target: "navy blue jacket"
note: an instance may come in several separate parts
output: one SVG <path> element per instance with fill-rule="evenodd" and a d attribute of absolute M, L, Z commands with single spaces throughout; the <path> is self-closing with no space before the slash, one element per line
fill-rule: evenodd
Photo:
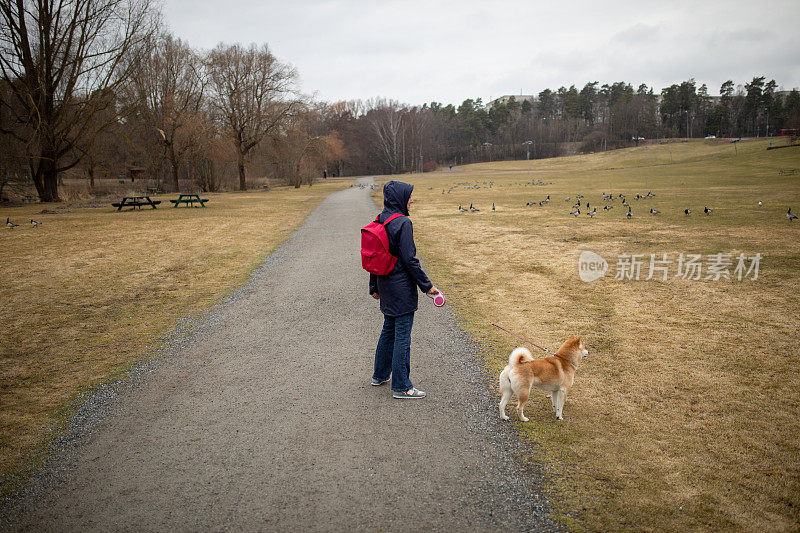
<path fill-rule="evenodd" d="M 416 249 L 413 238 L 413 230 L 411 221 L 408 217 L 408 202 L 414 185 L 397 181 L 389 181 L 384 186 L 384 209 L 379 216 L 379 221 L 383 224 L 393 213 L 401 213 L 406 216 L 395 218 L 385 226 L 389 242 L 389 252 L 399 259 L 392 272 L 385 276 L 370 274 L 369 289 L 370 294 L 378 293 L 380 300 L 380 309 L 383 314 L 395 317 L 416 311 L 418 307 L 418 289 L 425 292 L 434 287 L 416 259 Z"/>

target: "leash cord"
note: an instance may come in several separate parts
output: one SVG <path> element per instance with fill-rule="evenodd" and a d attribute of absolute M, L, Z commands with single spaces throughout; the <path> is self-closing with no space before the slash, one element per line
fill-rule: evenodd
<path fill-rule="evenodd" d="M 518 335 L 502 327 L 495 323 L 490 323 L 494 326 L 520 339 L 551 355 L 555 355 L 554 353 L 525 338 Z"/>

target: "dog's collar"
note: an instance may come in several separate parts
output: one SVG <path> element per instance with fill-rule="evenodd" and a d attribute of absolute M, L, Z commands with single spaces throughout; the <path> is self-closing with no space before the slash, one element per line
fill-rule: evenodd
<path fill-rule="evenodd" d="M 577 370 L 577 366 L 573 363 L 567 359 L 557 354 L 554 356 L 560 359 L 561 359 L 571 365 L 576 370 Z"/>

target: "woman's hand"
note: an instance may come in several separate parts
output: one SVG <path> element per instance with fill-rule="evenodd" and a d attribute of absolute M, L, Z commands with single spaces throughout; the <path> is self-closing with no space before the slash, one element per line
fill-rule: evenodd
<path fill-rule="evenodd" d="M 434 285 L 426 294 L 430 296 L 434 296 L 439 293 L 439 291 Z"/>
<path fill-rule="evenodd" d="M 377 292 L 370 295 L 374 298 L 374 299 L 379 300 L 380 298 L 378 293 Z"/>

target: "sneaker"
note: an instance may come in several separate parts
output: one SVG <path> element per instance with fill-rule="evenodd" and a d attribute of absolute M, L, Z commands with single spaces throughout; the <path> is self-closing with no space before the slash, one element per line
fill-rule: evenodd
<path fill-rule="evenodd" d="M 415 399 L 424 398 L 426 395 L 426 393 L 415 388 L 409 390 L 404 392 L 394 392 L 393 397 L 400 399 Z"/>
<path fill-rule="evenodd" d="M 391 380 L 391 378 L 384 380 L 378 380 L 374 378 L 373 378 L 371 382 L 371 385 L 374 386 L 380 386 L 387 383 Z"/>

